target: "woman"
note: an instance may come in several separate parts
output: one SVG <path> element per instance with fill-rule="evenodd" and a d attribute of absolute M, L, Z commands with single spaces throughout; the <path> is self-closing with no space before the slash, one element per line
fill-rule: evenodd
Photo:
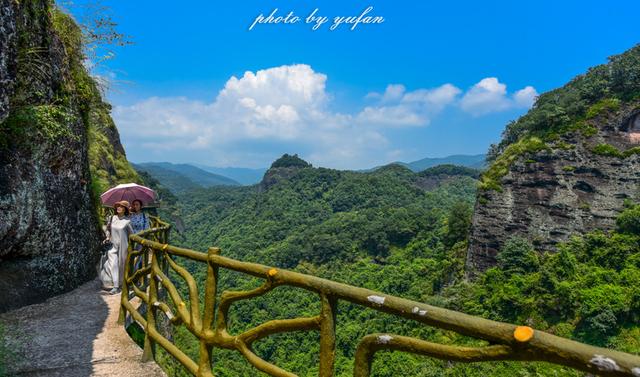
<path fill-rule="evenodd" d="M 128 251 L 128 236 L 134 233 L 131 223 L 128 217 L 129 213 L 129 203 L 126 201 L 119 201 L 114 204 L 114 211 L 116 214 L 112 216 L 107 227 L 107 239 L 111 241 L 113 247 L 107 251 L 107 261 L 102 267 L 100 275 L 101 280 L 104 287 L 113 286 L 109 293 L 116 294 L 121 291 L 121 285 L 124 273 L 124 268 Z"/>
<path fill-rule="evenodd" d="M 149 228 L 150 224 L 148 217 L 142 210 L 142 203 L 140 199 L 135 199 L 131 204 L 131 214 L 129 218 L 133 229 L 134 233 L 138 233 Z"/>
<path fill-rule="evenodd" d="M 141 200 L 136 199 L 132 202 L 130 219 L 134 234 L 150 228 L 150 223 L 148 217 L 142 210 L 142 204 Z M 143 256 L 138 256 L 134 265 L 134 271 L 142 267 Z M 140 250 L 143 246 L 139 244 L 136 246 L 136 250 Z"/>

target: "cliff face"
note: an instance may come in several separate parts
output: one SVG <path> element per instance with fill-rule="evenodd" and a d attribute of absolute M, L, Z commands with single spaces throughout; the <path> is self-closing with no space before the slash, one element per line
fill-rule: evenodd
<path fill-rule="evenodd" d="M 615 217 L 622 209 L 625 200 L 640 201 L 640 101 L 638 97 L 640 86 L 635 86 L 622 92 L 606 89 L 606 98 L 598 100 L 597 94 L 592 98 L 586 111 L 577 110 L 576 115 L 567 114 L 563 121 L 571 126 L 535 132 L 530 129 L 520 134 L 517 142 L 512 142 L 504 148 L 483 177 L 484 186 L 479 190 L 473 217 L 467 261 L 467 273 L 472 276 L 494 265 L 500 249 L 509 238 L 516 236 L 526 238 L 540 251 L 554 251 L 557 243 L 566 240 L 573 234 L 578 234 L 597 229 L 612 229 L 615 225 Z M 569 84 L 563 92 L 551 94 L 557 97 L 533 109 L 524 121 L 532 120 L 531 114 L 538 117 L 539 124 L 550 125 L 549 112 L 542 114 L 541 109 L 551 102 L 562 108 L 556 99 L 568 93 L 574 94 L 583 81 L 595 81 L 604 82 L 602 78 L 616 66 L 610 63 L 602 70 L 598 67 Z M 640 71 L 638 47 L 620 56 L 634 60 L 625 67 Z M 574 97 L 566 103 L 581 100 Z"/>
<path fill-rule="evenodd" d="M 0 0 L 0 148 L 0 292 L 0 311 L 39 301 L 52 295 L 72 289 L 95 276 L 101 238 L 97 194 L 108 185 L 120 180 L 135 180 L 136 176 L 126 160 L 117 132 L 109 116 L 109 105 L 102 102 L 99 91 L 82 64 L 81 32 L 72 19 L 52 7 L 48 0 Z"/>

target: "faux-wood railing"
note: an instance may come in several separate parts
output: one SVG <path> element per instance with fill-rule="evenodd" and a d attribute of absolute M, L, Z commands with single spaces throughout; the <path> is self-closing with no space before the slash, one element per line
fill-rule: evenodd
<path fill-rule="evenodd" d="M 212 347 L 219 347 L 238 351 L 257 369 L 273 376 L 296 377 L 291 373 L 262 359 L 252 351 L 252 344 L 257 340 L 276 333 L 314 330 L 320 331 L 320 355 L 319 376 L 328 377 L 334 374 L 336 306 L 339 299 L 442 329 L 451 330 L 464 335 L 488 341 L 490 345 L 475 348 L 439 344 L 393 334 L 379 333 L 368 335 L 362 338 L 355 352 L 354 377 L 370 376 L 372 359 L 378 350 L 400 351 L 460 362 L 473 362 L 503 360 L 526 361 L 545 361 L 604 376 L 627 376 L 640 377 L 640 357 L 608 349 L 595 347 L 522 326 L 498 322 L 308 275 L 258 264 L 243 262 L 221 256 L 219 248 L 209 248 L 207 253 L 168 245 L 169 224 L 153 217 L 152 229 L 130 236 L 130 250 L 125 270 L 119 323 L 124 324 L 128 312 L 144 329 L 145 333 L 143 359 L 153 360 L 156 344 L 161 346 L 195 376 L 212 376 L 211 361 Z M 234 302 L 262 295 L 279 286 L 293 286 L 319 294 L 321 313 L 313 317 L 272 320 L 237 335 L 230 335 L 227 330 L 228 310 Z M 199 360 L 194 361 L 160 333 L 157 327 L 157 310 L 162 311 L 174 326 L 183 325 L 200 341 Z M 216 308 L 216 298 L 219 267 L 264 279 L 264 285 L 249 291 L 224 291 Z M 174 261 L 174 255 L 208 264 L 205 284 L 204 309 L 201 314 L 197 283 L 189 272 Z M 187 283 L 189 306 L 185 304 L 176 287 L 167 276 L 170 267 Z M 131 299 L 138 299 L 146 304 L 146 317 L 139 313 Z M 141 266 L 134 270 L 135 258 L 141 258 Z M 172 302 L 162 302 L 166 295 Z"/>

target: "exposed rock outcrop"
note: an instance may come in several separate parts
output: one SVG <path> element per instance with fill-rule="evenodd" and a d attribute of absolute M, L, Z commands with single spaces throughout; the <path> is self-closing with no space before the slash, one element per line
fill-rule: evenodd
<path fill-rule="evenodd" d="M 110 105 L 103 103 L 96 85 L 82 65 L 81 31 L 70 17 L 53 8 L 48 0 L 0 0 L 0 116 L 0 293 L 0 311 L 40 301 L 52 295 L 72 289 L 94 277 L 102 237 L 99 227 L 97 194 L 107 185 L 116 181 L 137 178 L 124 156 L 117 132 L 109 115 Z"/>
<path fill-rule="evenodd" d="M 558 243 L 566 240 L 573 234 L 580 234 L 596 229 L 609 230 L 615 225 L 614 218 L 621 211 L 626 200 L 637 202 L 640 198 L 640 44 L 622 53 L 609 57 L 608 63 L 590 68 L 585 74 L 577 76 L 566 85 L 540 95 L 529 112 L 506 126 L 500 143 L 489 148 L 488 159 L 491 163 L 481 177 L 472 223 L 466 267 L 467 275 L 472 276 L 496 264 L 496 257 L 507 240 L 515 236 L 528 239 L 539 252 L 554 251 Z"/>
<path fill-rule="evenodd" d="M 526 238 L 540 251 L 554 251 L 558 242 L 566 240 L 573 234 L 583 233 L 596 229 L 610 229 L 615 226 L 615 218 L 622 209 L 625 199 L 638 201 L 640 197 L 640 152 L 636 147 L 640 144 L 634 127 L 640 112 L 640 102 L 634 101 L 622 105 L 616 111 L 607 111 L 587 121 L 583 126 L 594 130 L 593 135 L 579 131 L 565 133 L 556 140 L 546 143 L 546 147 L 534 152 L 521 155 L 509 166 L 508 171 L 501 179 L 500 189 L 480 190 L 474 212 L 467 263 L 467 270 L 471 276 L 496 264 L 497 254 L 505 241 L 514 236 Z"/>

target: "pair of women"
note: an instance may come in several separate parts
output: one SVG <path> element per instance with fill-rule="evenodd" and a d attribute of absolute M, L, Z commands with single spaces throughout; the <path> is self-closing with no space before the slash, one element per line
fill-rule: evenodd
<path fill-rule="evenodd" d="M 115 214 L 111 216 L 107 224 L 105 241 L 110 241 L 113 245 L 107 252 L 107 257 L 100 270 L 100 278 L 104 288 L 112 287 L 109 294 L 116 294 L 120 292 L 124 273 L 124 268 L 128 251 L 128 235 L 140 232 L 150 227 L 148 217 L 141 211 L 142 203 L 140 200 L 134 200 L 130 208 L 128 201 L 124 201 L 115 202 L 114 207 Z"/>

